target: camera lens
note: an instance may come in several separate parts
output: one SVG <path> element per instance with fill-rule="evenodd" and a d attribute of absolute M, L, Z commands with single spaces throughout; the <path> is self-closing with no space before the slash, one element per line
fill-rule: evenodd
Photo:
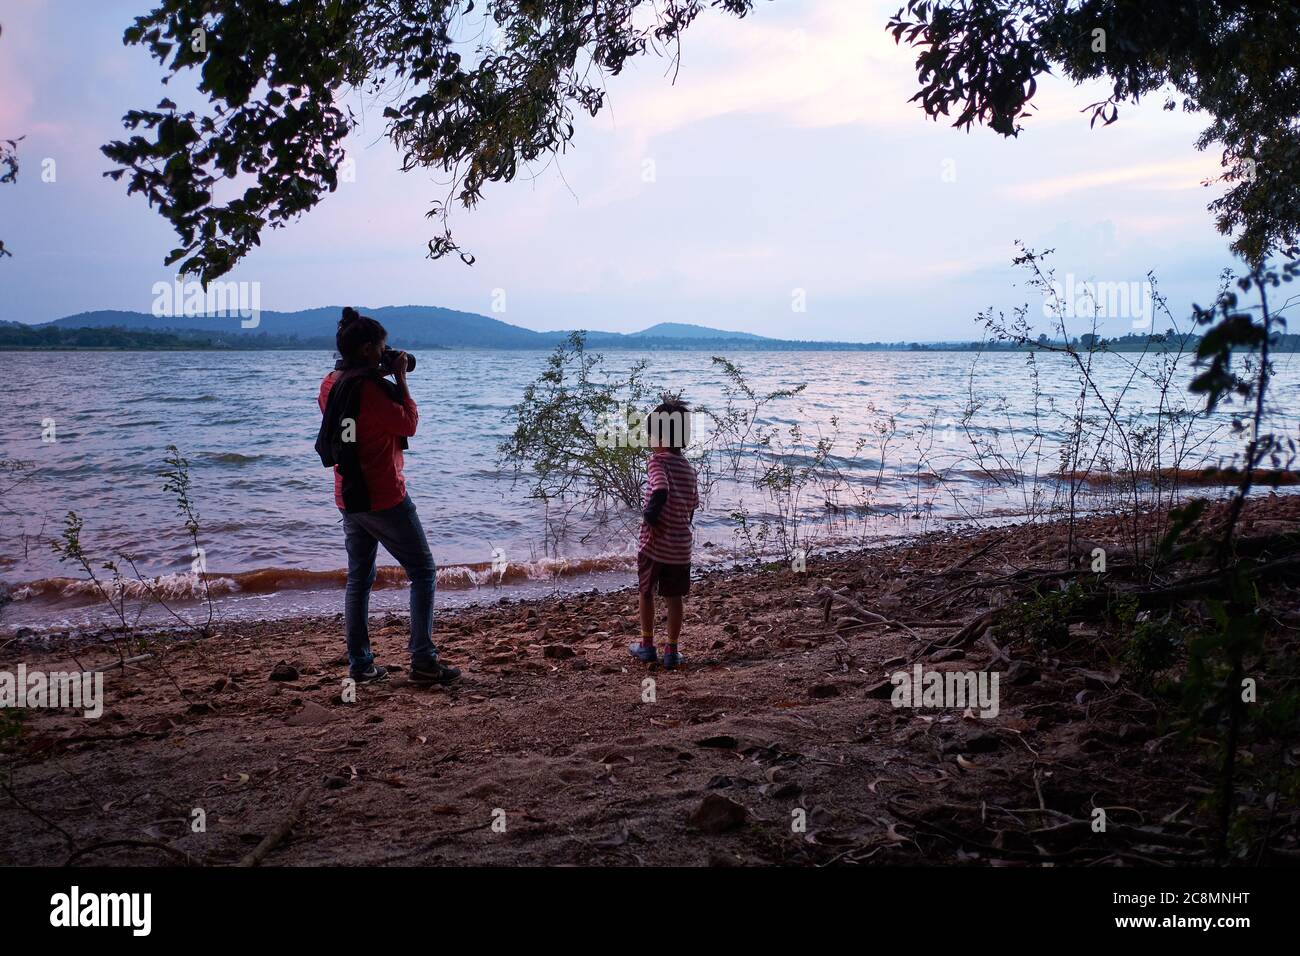
<path fill-rule="evenodd" d="M 398 350 L 390 348 L 385 348 L 382 357 L 382 365 L 387 372 L 395 372 Z M 408 353 L 406 357 L 406 370 L 408 373 L 414 370 L 417 365 L 415 356 Z"/>

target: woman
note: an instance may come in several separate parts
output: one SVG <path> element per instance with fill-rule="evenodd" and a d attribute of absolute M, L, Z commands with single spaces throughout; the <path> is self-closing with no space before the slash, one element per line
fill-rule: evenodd
<path fill-rule="evenodd" d="M 316 448 L 324 463 L 335 467 L 335 502 L 342 513 L 348 564 L 345 598 L 345 627 L 351 677 L 360 684 L 385 680 L 387 669 L 375 664 L 368 636 L 368 603 L 376 572 L 376 556 L 379 543 L 402 565 L 410 580 L 410 632 L 411 680 L 423 683 L 446 683 L 460 676 L 460 671 L 441 662 L 431 638 L 436 567 L 412 499 L 406 494 L 402 452 L 418 425 L 418 411 L 406 385 L 407 355 L 398 351 L 385 356 L 387 332 L 379 322 L 345 307 L 337 330 L 336 345 L 341 359 L 321 383 L 318 398 L 323 417 Z M 395 375 L 396 385 L 383 378 L 390 372 Z"/>

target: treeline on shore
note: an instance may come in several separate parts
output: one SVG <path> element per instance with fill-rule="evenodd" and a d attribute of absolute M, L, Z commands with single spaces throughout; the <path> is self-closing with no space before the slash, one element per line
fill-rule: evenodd
<path fill-rule="evenodd" d="M 15 322 L 0 322 L 0 350 L 324 350 L 334 350 L 333 337 L 260 333 L 224 334 L 192 330 L 155 331 L 108 326 L 74 328 L 52 325 L 33 326 Z M 825 350 L 882 351 L 1022 351 L 1040 348 L 1064 348 L 1063 340 L 1052 340 L 1043 335 L 1033 344 L 1006 341 L 825 343 Z M 1194 352 L 1201 338 L 1193 334 L 1132 334 L 1111 338 L 1084 334 L 1069 343 L 1081 349 L 1096 348 L 1121 352 L 1177 350 Z M 692 350 L 723 348 L 750 351 L 789 350 L 791 343 L 773 339 L 686 339 L 666 338 L 638 342 L 637 349 Z M 1273 352 L 1300 352 L 1300 334 L 1279 334 L 1270 347 Z M 816 350 L 819 343 L 798 343 L 802 350 Z M 439 349 L 447 346 L 414 345 L 419 348 Z"/>
<path fill-rule="evenodd" d="M 68 328 L 51 325 L 31 326 L 20 323 L 0 323 L 0 349 L 17 350 L 72 349 L 98 350 L 196 350 L 334 349 L 334 340 L 326 337 L 303 338 L 291 335 L 272 335 L 266 334 L 231 336 L 193 331 L 151 331 L 113 327 Z"/>

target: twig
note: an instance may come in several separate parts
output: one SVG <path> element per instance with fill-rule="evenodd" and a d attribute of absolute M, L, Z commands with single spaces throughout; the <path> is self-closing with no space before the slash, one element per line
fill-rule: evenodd
<path fill-rule="evenodd" d="M 297 822 L 314 788 L 308 786 L 299 795 L 292 804 L 289 812 L 273 830 L 248 854 L 235 866 L 239 867 L 256 867 L 287 836 Z"/>
<path fill-rule="evenodd" d="M 817 599 L 838 602 L 852 608 L 855 612 L 876 622 L 904 629 L 919 641 L 921 637 L 909 626 L 869 610 L 845 595 L 827 588 L 823 588 L 815 594 Z"/>
<path fill-rule="evenodd" d="M 113 669 L 127 665 L 141 662 L 154 657 L 152 651 L 144 654 L 120 660 L 116 662 L 92 669 L 89 673 L 104 673 Z"/>
<path fill-rule="evenodd" d="M 57 832 L 64 837 L 69 846 L 75 846 L 76 842 L 70 833 L 57 824 L 51 821 L 28 805 L 17 794 L 9 779 L 0 778 L 5 792 L 16 805 L 30 814 L 49 828 Z"/>

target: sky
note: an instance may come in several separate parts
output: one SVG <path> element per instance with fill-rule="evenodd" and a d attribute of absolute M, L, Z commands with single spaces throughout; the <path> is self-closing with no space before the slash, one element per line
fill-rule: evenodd
<path fill-rule="evenodd" d="M 1086 107 L 1106 93 L 1048 77 L 1040 86 L 1036 112 L 1017 139 L 935 123 L 908 99 L 916 89 L 913 55 L 883 29 L 900 1 L 762 0 L 744 21 L 710 10 L 687 32 L 675 82 L 666 60 L 644 58 L 608 82 L 609 106 L 595 118 L 581 117 L 568 153 L 508 184 L 489 184 L 477 209 L 455 211 L 452 231 L 477 264 L 426 260 L 429 203 L 446 195 L 446 182 L 433 172 L 400 173 L 398 154 L 384 136 L 380 104 L 357 102 L 365 121 L 346 143 L 357 174 L 298 222 L 263 234 L 263 244 L 225 278 L 259 284 L 261 309 L 286 311 L 326 305 L 435 305 L 485 314 L 526 328 L 634 331 L 667 320 L 786 338 L 861 341 L 933 341 L 980 338 L 979 311 L 1025 304 L 1043 325 L 1041 301 L 1011 265 L 1016 240 L 1055 251 L 1052 262 L 1064 282 L 1141 283 L 1153 269 L 1177 319 L 1213 297 L 1219 271 L 1235 263 L 1205 207 L 1223 188 L 1202 183 L 1220 172 L 1218 153 L 1193 147 L 1205 118 L 1161 109 L 1164 96 L 1121 109 L 1118 123 L 1090 129 Z M 162 259 L 175 243 L 171 227 L 139 197 L 101 175 L 112 166 L 98 146 L 122 136 L 121 115 L 175 94 L 183 76 L 164 89 L 159 66 L 140 48 L 122 46 L 121 33 L 149 0 L 0 0 L 0 139 L 21 136 L 19 182 L 0 187 L 0 236 L 14 256 L 0 261 L 0 320 L 42 322 L 95 308 L 150 311 L 155 283 L 173 281 Z M 1121 312 L 1103 323 L 1103 332 L 1127 333 L 1141 317 Z"/>

